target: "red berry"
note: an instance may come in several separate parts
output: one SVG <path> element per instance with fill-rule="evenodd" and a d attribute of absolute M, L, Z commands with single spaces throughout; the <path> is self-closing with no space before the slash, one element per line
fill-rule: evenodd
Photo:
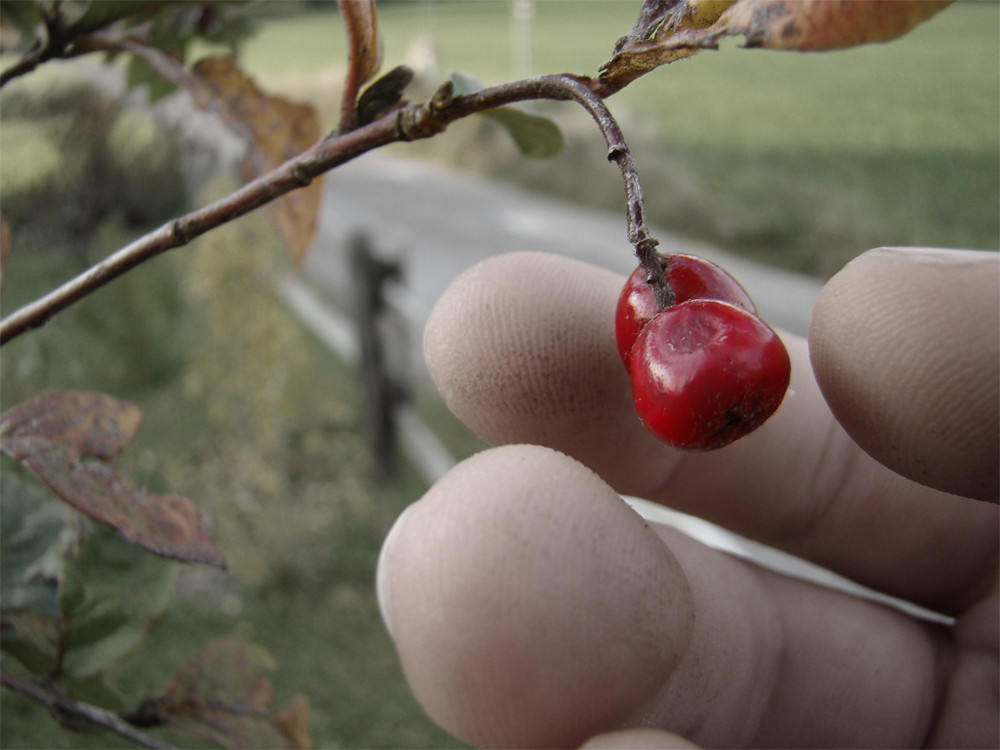
<path fill-rule="evenodd" d="M 716 299 L 731 303 L 752 313 L 756 312 L 753 302 L 741 285 L 722 268 L 700 257 L 683 254 L 670 254 L 661 256 L 667 279 L 674 292 L 677 305 L 692 299 Z M 617 344 L 624 364 L 628 369 L 628 355 L 640 332 L 660 310 L 655 300 L 652 287 L 646 280 L 644 271 L 640 265 L 628 278 L 618 300 L 615 319 Z"/>
<path fill-rule="evenodd" d="M 754 430 L 770 417 L 781 404 L 790 379 L 790 361 L 786 350 L 776 333 L 754 314 L 729 303 L 713 300 L 694 299 L 674 306 L 657 314 L 639 335 L 631 354 L 631 377 L 634 402 L 641 420 L 651 432 L 672 446 L 692 450 L 705 450 L 723 447 Z"/>

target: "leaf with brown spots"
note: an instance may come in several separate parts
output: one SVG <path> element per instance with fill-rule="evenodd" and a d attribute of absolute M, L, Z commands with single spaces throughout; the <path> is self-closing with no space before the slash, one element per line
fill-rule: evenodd
<path fill-rule="evenodd" d="M 646 0 L 632 29 L 617 42 L 614 56 L 599 72 L 600 92 L 606 96 L 619 90 L 640 76 L 662 65 L 691 56 L 704 49 L 715 49 L 724 37 L 744 35 L 747 47 L 807 52 L 842 49 L 868 43 L 888 41 L 903 35 L 950 4 L 953 0 L 734 0 Z"/>
<path fill-rule="evenodd" d="M 163 495 L 149 492 L 107 463 L 121 452 L 133 439 L 142 420 L 142 413 L 136 406 L 101 393 L 68 391 L 42 395 L 14 407 L 0 415 L 0 450 L 31 469 L 51 490 L 68 504 L 98 522 L 113 527 L 125 540 L 164 557 L 225 567 L 224 558 L 204 531 L 200 512 L 191 500 L 177 495 Z"/>
<path fill-rule="evenodd" d="M 293 102 L 283 97 L 269 95 L 241 70 L 233 59 L 224 57 L 211 57 L 200 60 L 192 69 L 193 81 L 189 82 L 188 88 L 198 106 L 219 112 L 230 126 L 250 141 L 251 149 L 242 166 L 243 176 L 247 179 L 258 177 L 303 152 L 318 142 L 321 136 L 321 128 L 318 114 L 313 106 Z M 301 266 L 311 246 L 317 226 L 322 193 L 322 176 L 307 185 L 269 203 L 268 208 L 294 265 Z"/>
<path fill-rule="evenodd" d="M 308 703 L 304 697 L 298 696 L 288 709 L 273 715 L 269 714 L 273 691 L 267 676 L 275 667 L 272 657 L 260 647 L 235 639 L 218 639 L 210 643 L 198 654 L 179 668 L 168 682 L 160 699 L 148 707 L 166 727 L 201 742 L 227 748 L 264 747 L 289 748 L 312 748 L 308 725 Z"/>
<path fill-rule="evenodd" d="M 863 44 L 889 41 L 903 35 L 950 4 L 953 0 L 794 0 L 755 0 L 752 4 L 743 0 L 726 13 L 727 33 L 744 35 L 747 46 L 781 50 L 806 51 L 827 51 L 847 48 Z"/>

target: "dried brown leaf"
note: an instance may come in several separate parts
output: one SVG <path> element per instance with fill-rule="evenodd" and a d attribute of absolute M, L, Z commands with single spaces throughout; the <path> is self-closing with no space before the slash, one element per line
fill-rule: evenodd
<path fill-rule="evenodd" d="M 619 90 L 640 76 L 662 65 L 691 56 L 704 49 L 715 49 L 724 37 L 744 35 L 747 46 L 800 52 L 836 50 L 873 42 L 884 42 L 903 35 L 947 6 L 953 0 L 735 0 L 646 0 L 635 24 L 627 36 L 619 40 L 613 57 L 598 73 L 604 96 Z"/>
<path fill-rule="evenodd" d="M 755 0 L 752 4 L 744 1 L 735 5 L 724 20 L 728 34 L 745 35 L 747 46 L 781 50 L 806 51 L 825 51 L 847 48 L 863 44 L 889 41 L 903 35 L 950 4 L 952 0 L 794 0 Z"/>
<path fill-rule="evenodd" d="M 377 23 L 376 4 L 374 0 L 338 0 L 338 6 L 346 27 L 349 44 L 350 63 L 356 76 L 358 85 L 370 80 L 380 69 L 382 56 L 381 41 Z"/>
<path fill-rule="evenodd" d="M 100 393 L 67 391 L 42 395 L 11 408 L 0 416 L 0 449 L 29 468 L 66 503 L 98 522 L 112 527 L 126 540 L 159 555 L 177 560 L 201 562 L 224 567 L 225 560 L 204 530 L 200 512 L 192 501 L 179 495 L 163 495 L 149 492 L 108 464 L 134 437 L 142 420 L 142 413 L 136 406 Z"/>
<path fill-rule="evenodd" d="M 359 125 L 358 112 L 358 95 L 362 85 L 376 74 L 381 66 L 381 41 L 377 20 L 375 0 L 338 0 L 338 6 L 345 26 L 348 43 L 348 66 L 344 82 L 341 106 L 340 132 L 348 132 Z"/>
<path fill-rule="evenodd" d="M 249 139 L 253 147 L 243 165 L 244 178 L 250 179 L 260 176 L 313 146 L 322 137 L 319 115 L 313 106 L 293 102 L 283 97 L 268 95 L 228 57 L 202 58 L 191 72 L 200 85 L 193 86 L 196 101 L 205 108 L 213 107 L 220 112 L 229 124 Z M 315 235 L 322 195 L 322 177 L 317 177 L 307 186 L 296 190 L 267 205 L 294 265 L 300 266 L 306 257 Z"/>
<path fill-rule="evenodd" d="M 289 739 L 289 747 L 298 750 L 312 750 L 313 746 L 309 726 L 309 719 L 310 703 L 304 695 L 297 695 L 286 709 L 276 714 L 272 717 L 273 724 Z"/>
<path fill-rule="evenodd" d="M 142 421 L 142 412 L 135 406 L 102 393 L 65 391 L 41 395 L 9 409 L 0 416 L 0 436 L 6 445 L 23 446 L 39 441 L 57 443 L 70 450 L 74 458 L 92 457 L 107 461 L 114 458 L 132 441 Z"/>
<path fill-rule="evenodd" d="M 272 699 L 272 687 L 266 675 L 275 668 L 274 660 L 262 648 L 237 639 L 218 639 L 210 643 L 198 654 L 179 668 L 166 685 L 163 699 L 157 704 L 157 713 L 168 728 L 187 736 L 227 748 L 262 747 L 311 748 L 308 727 L 308 703 L 298 698 L 288 709 L 273 716 L 268 715 Z"/>

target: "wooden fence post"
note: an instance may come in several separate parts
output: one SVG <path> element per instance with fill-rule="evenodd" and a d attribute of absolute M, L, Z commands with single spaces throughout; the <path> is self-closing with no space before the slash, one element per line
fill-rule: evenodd
<path fill-rule="evenodd" d="M 386 367 L 379 322 L 385 309 L 384 289 L 386 280 L 399 280 L 402 270 L 398 263 L 381 260 L 373 255 L 368 238 L 363 233 L 353 236 L 350 245 L 350 255 L 353 277 L 356 282 L 356 313 L 361 359 L 361 375 L 365 399 L 364 408 L 365 429 L 377 468 L 384 473 L 392 473 L 396 465 L 396 426 L 394 412 L 403 392 L 402 384 L 397 382 Z"/>

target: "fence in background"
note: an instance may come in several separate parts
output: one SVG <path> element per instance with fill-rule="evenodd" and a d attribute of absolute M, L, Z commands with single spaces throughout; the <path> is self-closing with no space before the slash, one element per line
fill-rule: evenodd
<path fill-rule="evenodd" d="M 364 398 L 362 409 L 364 432 L 378 469 L 389 474 L 395 470 L 398 452 L 402 451 L 430 485 L 455 465 L 455 460 L 412 405 L 410 398 L 414 387 L 408 361 L 413 325 L 393 301 L 405 283 L 403 268 L 399 264 L 379 258 L 366 234 L 357 234 L 349 240 L 348 250 L 353 281 L 353 319 L 340 313 L 307 284 L 299 280 L 288 281 L 280 288 L 283 300 L 307 329 L 341 358 L 358 367 Z"/>

